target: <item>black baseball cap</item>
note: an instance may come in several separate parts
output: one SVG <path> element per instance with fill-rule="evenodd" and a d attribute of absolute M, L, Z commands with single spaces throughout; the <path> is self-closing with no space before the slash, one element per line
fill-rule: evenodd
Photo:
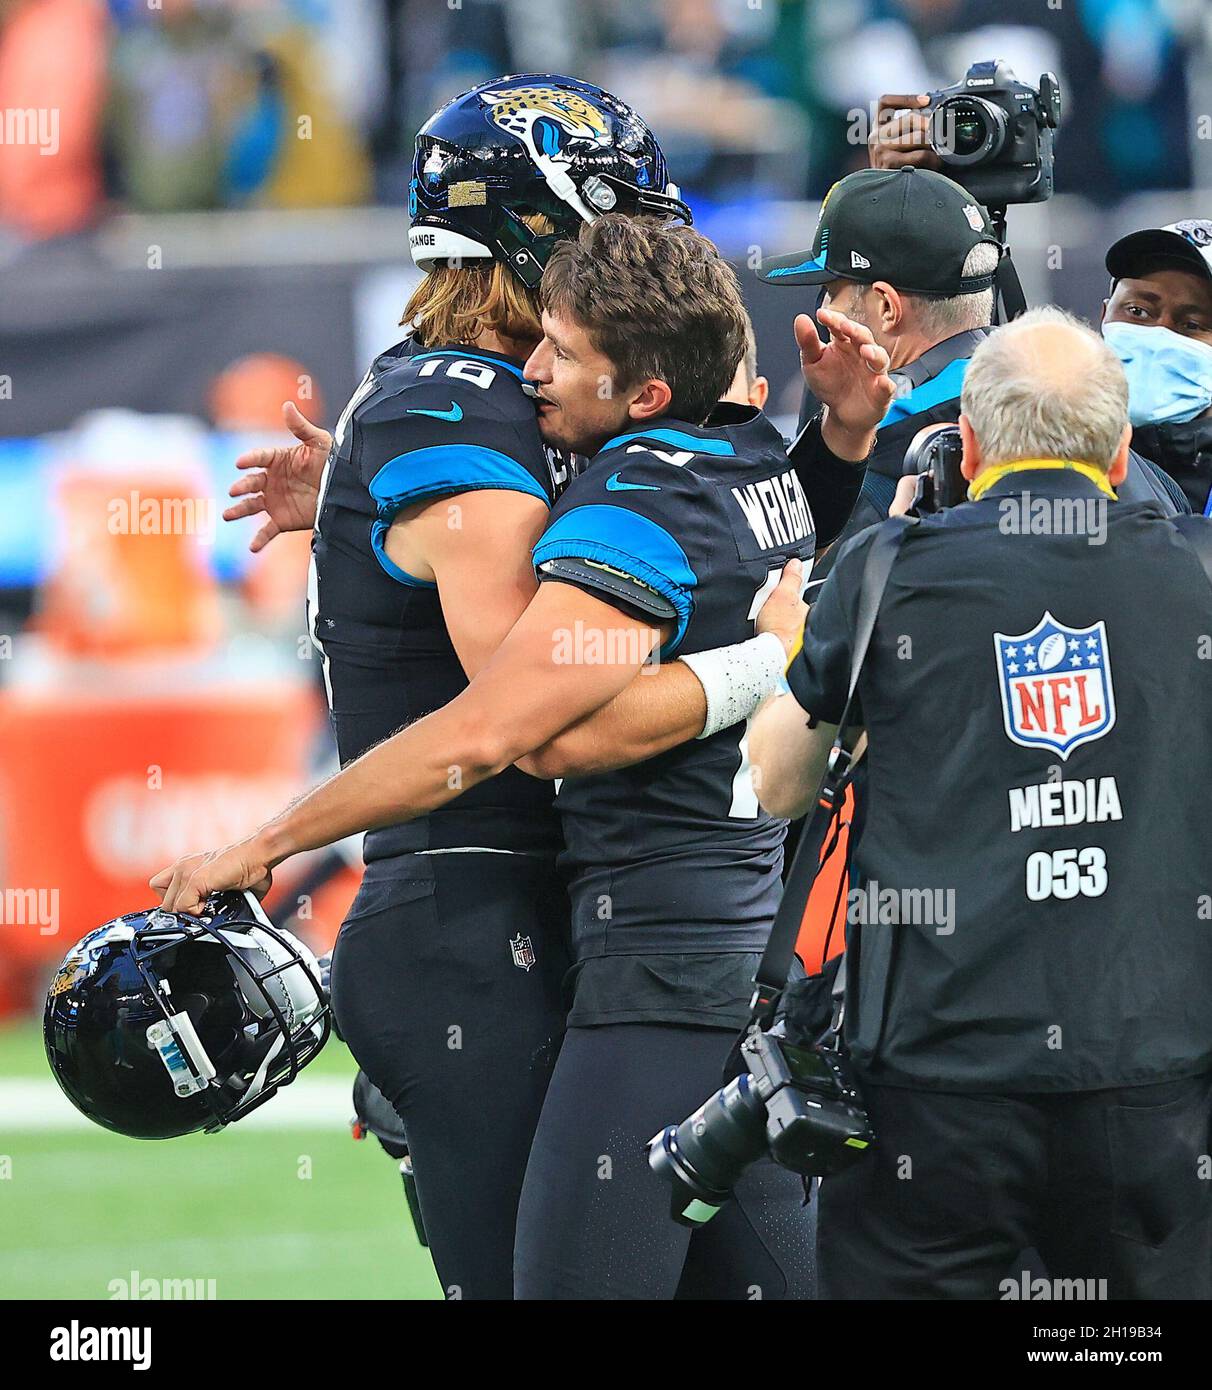
<path fill-rule="evenodd" d="M 969 252 L 979 244 L 999 245 L 984 210 L 959 184 L 934 171 L 909 166 L 898 170 L 863 169 L 836 182 L 822 203 L 812 251 L 764 260 L 758 276 L 773 284 L 810 285 L 841 279 L 870 283 L 883 280 L 904 292 L 948 297 L 987 290 L 994 284 L 994 274 L 964 278 L 961 271 Z"/>
<path fill-rule="evenodd" d="M 1106 269 L 1114 281 L 1126 278 L 1137 278 L 1160 264 L 1171 264 L 1212 280 L 1212 220 L 1189 219 L 1129 234 L 1113 244 L 1106 254 Z"/>

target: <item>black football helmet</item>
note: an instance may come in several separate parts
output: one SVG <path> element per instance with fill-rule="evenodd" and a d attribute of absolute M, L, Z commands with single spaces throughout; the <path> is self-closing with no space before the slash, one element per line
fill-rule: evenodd
<path fill-rule="evenodd" d="M 605 212 L 643 213 L 692 222 L 692 214 L 669 179 L 665 158 L 651 130 L 631 107 L 594 84 L 549 74 L 494 78 L 453 99 L 427 121 L 416 137 L 413 176 L 409 187 L 410 246 L 414 262 L 425 272 L 447 262 L 491 258 L 507 264 L 527 287 L 536 287 L 554 244 Z M 521 220 L 526 213 L 544 213 L 557 227 L 554 235 L 537 236 Z"/>
<path fill-rule="evenodd" d="M 87 934 L 68 953 L 51 981 L 44 1012 L 44 1039 L 50 1067 L 63 1091 L 81 1112 L 101 1126 L 135 1138 L 160 1139 L 222 1128 L 264 1103 L 315 1057 L 329 1036 L 329 1005 L 315 957 L 299 940 L 271 925 L 253 894 L 223 892 L 210 898 L 201 917 L 152 909 L 120 917 Z"/>

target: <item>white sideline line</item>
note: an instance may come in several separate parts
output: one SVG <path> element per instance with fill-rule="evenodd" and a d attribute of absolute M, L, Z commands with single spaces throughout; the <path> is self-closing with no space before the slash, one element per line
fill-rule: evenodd
<path fill-rule="evenodd" d="M 301 1077 L 239 1123 L 240 1128 L 340 1130 L 347 1127 L 352 1113 L 352 1074 L 348 1079 L 331 1077 L 315 1078 Z M 0 1078 L 0 1139 L 8 1132 L 25 1131 L 47 1132 L 93 1129 L 92 1123 L 72 1106 L 52 1078 Z"/>
<path fill-rule="evenodd" d="M 145 1273 L 154 1274 L 159 1267 L 183 1268 L 191 1262 L 203 1267 L 236 1254 L 254 1258 L 259 1268 L 262 1260 L 277 1267 L 293 1265 L 323 1249 L 338 1257 L 358 1249 L 365 1239 L 365 1231 L 356 1229 L 339 1231 L 234 1233 L 227 1237 L 185 1236 L 174 1238 L 140 1238 L 136 1245 L 118 1240 L 74 1244 L 68 1248 L 33 1247 L 0 1249 L 0 1274 L 15 1274 L 25 1262 L 53 1263 L 55 1276 L 104 1263 L 122 1273 L 122 1262 L 141 1261 Z M 401 1202 L 399 1229 L 408 1235 L 406 1210 Z"/>

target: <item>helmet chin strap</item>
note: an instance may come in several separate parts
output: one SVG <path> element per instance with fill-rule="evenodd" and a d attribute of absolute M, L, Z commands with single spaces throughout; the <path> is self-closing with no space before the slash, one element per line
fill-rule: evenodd
<path fill-rule="evenodd" d="M 521 140 L 550 190 L 585 222 L 590 223 L 596 221 L 599 215 L 584 202 L 568 172 L 549 155 L 538 148 L 534 136 L 534 128 L 540 118 L 537 112 L 527 112 L 524 117 L 525 125 L 520 129 L 521 121 L 513 127 L 513 133 Z"/>
<path fill-rule="evenodd" d="M 260 1093 L 264 1086 L 270 1066 L 284 1045 L 285 1041 L 285 1034 L 279 1031 L 265 1055 L 256 1073 L 250 1082 L 242 1098 L 242 1103 L 252 1100 Z"/>
<path fill-rule="evenodd" d="M 594 223 L 600 215 L 589 207 L 580 196 L 572 179 L 566 170 L 554 162 L 551 157 L 537 151 L 528 131 L 526 142 L 531 156 L 551 191 L 571 208 L 585 223 Z"/>
<path fill-rule="evenodd" d="M 533 121 L 521 137 L 533 162 L 542 175 L 549 189 L 587 224 L 595 222 L 600 215 L 585 203 L 567 171 L 547 155 L 539 151 L 533 141 Z M 508 261 L 514 272 L 529 289 L 536 290 L 540 282 L 546 258 L 538 253 L 538 245 L 544 239 L 535 237 L 527 243 L 507 251 Z"/>
<path fill-rule="evenodd" d="M 259 898 L 250 890 L 246 889 L 241 893 L 245 903 L 254 919 L 261 925 L 272 929 L 272 924 L 265 911 Z"/>

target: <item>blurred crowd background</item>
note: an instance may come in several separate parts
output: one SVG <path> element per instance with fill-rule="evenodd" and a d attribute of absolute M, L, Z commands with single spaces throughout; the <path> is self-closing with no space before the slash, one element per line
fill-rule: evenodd
<path fill-rule="evenodd" d="M 1003 56 L 1032 85 L 1045 69 L 1059 74 L 1064 106 L 1052 203 L 1010 210 L 1010 235 L 1029 296 L 1093 314 L 1106 287 L 1101 255 L 1117 234 L 1183 217 L 1212 215 L 1212 5 L 1203 0 L 67 0 L 0 0 L 0 938 L 0 1014 L 30 1007 L 47 968 L 87 927 L 146 901 L 145 877 L 179 853 L 237 835 L 324 766 L 328 753 L 316 670 L 303 621 L 307 538 L 285 537 L 250 559 L 251 525 L 218 519 L 236 455 L 259 440 L 278 439 L 284 398 L 329 427 L 374 354 L 399 337 L 398 318 L 416 273 L 408 262 L 404 206 L 414 132 L 434 108 L 459 91 L 502 72 L 556 71 L 597 81 L 634 104 L 656 131 L 699 224 L 737 263 L 749 298 L 776 418 L 793 416 L 799 394 L 789 321 L 805 303 L 748 275 L 758 258 L 808 245 L 819 200 L 837 177 L 866 163 L 867 123 L 879 93 L 923 91 L 956 82 L 973 61 Z M 356 846 L 346 855 L 310 863 L 280 893 L 298 928 L 323 945 L 357 882 Z"/>
<path fill-rule="evenodd" d="M 1026 80 L 1053 69 L 1068 94 L 1065 143 L 1083 153 L 1062 167 L 1058 187 L 1107 204 L 1142 188 L 1186 188 L 1198 161 L 1189 120 L 1212 21 L 1203 0 L 633 0 L 123 0 L 4 0 L 0 7 L 0 92 L 6 106 L 58 109 L 67 156 L 43 167 L 35 152 L 7 149 L 0 186 L 0 223 L 19 238 L 44 239 L 84 233 L 117 210 L 163 213 L 226 208 L 305 208 L 399 203 L 416 128 L 452 93 L 505 71 L 575 72 L 615 91 L 638 107 L 660 133 L 683 183 L 711 208 L 745 207 L 756 200 L 818 196 L 859 157 L 844 141 L 851 113 L 880 90 L 923 90 L 956 80 L 972 53 L 1010 55 Z M 296 137 L 301 116 L 314 127 L 306 141 Z"/>

